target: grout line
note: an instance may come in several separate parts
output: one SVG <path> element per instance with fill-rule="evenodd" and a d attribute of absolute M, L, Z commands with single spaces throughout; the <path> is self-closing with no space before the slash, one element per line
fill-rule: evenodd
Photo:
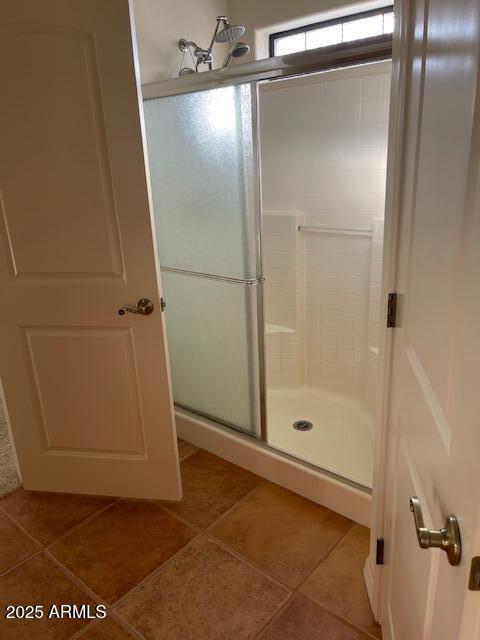
<path fill-rule="evenodd" d="M 41 549 L 46 549 L 65 537 L 70 533 L 98 515 L 109 508 L 119 500 L 119 498 L 113 498 L 112 501 L 105 506 L 91 514 L 83 520 L 72 527 L 58 537 L 48 543 L 44 543 L 36 538 L 19 522 L 10 513 L 0 506 L 0 510 L 24 533 L 31 539 L 41 547 Z"/>
<path fill-rule="evenodd" d="M 259 630 L 253 638 L 255 640 L 261 637 L 264 633 L 282 614 L 287 608 L 293 599 L 295 592 L 291 592 L 286 600 L 281 604 L 277 610 L 273 615 Z"/>
<path fill-rule="evenodd" d="M 229 515 L 235 511 L 252 495 L 258 490 L 270 482 L 260 476 L 257 476 L 260 478 L 260 482 L 251 490 L 241 498 L 233 505 L 226 511 L 222 514 L 214 521 L 203 530 L 206 532 L 208 532 L 215 526 Z"/>
<path fill-rule="evenodd" d="M 78 587 L 98 603 L 106 606 L 107 610 L 110 606 L 102 597 L 97 594 L 79 577 L 72 571 L 58 560 L 47 548 L 43 550 L 44 555 L 54 563 L 58 569 Z"/>
<path fill-rule="evenodd" d="M 288 590 L 293 593 L 297 592 L 305 582 L 338 545 L 353 527 L 355 523 L 352 522 L 352 524 L 335 542 L 327 551 L 316 563 L 313 568 L 299 583 L 296 587 L 293 587 L 283 580 L 240 552 L 232 547 L 227 543 L 217 538 L 207 530 L 204 533 L 205 537 L 241 560 L 245 563 Z"/>
<path fill-rule="evenodd" d="M 313 568 L 301 582 L 298 586 L 296 590 L 299 590 L 318 568 L 333 552 L 353 528 L 355 526 L 355 522 L 351 520 L 351 525 L 347 529 L 317 562 Z"/>
<path fill-rule="evenodd" d="M 373 640 L 380 640 L 381 637 L 375 636 L 370 633 L 363 628 L 358 626 L 350 620 L 342 616 L 338 613 L 329 609 L 326 605 L 322 603 L 322 604 L 314 600 L 309 596 L 303 592 L 298 593 L 317 606 L 323 609 L 344 623 L 348 624 L 351 627 L 372 639 Z M 377 626 L 381 628 L 381 624 Z"/>
<path fill-rule="evenodd" d="M 210 529 L 231 512 L 251 495 L 268 481 L 262 478 L 261 481 L 255 487 L 242 497 L 217 518 L 206 527 L 200 527 L 174 511 L 166 504 L 159 504 L 160 507 L 170 515 L 199 533 L 208 532 Z"/>
<path fill-rule="evenodd" d="M 347 529 L 317 563 L 310 573 L 305 577 L 297 587 L 291 590 L 291 596 L 283 604 L 272 617 L 260 630 L 254 638 L 255 639 L 260 638 L 264 631 L 266 631 L 283 612 L 288 606 L 292 599 L 297 595 L 306 598 L 317 606 L 324 609 L 347 625 L 361 632 L 373 640 L 379 640 L 378 637 L 374 636 L 364 629 L 356 625 L 350 620 L 331 610 L 325 605 L 315 601 L 302 591 L 301 588 L 304 584 L 316 570 L 335 549 L 354 527 L 356 523 L 352 522 L 351 526 Z"/>
<path fill-rule="evenodd" d="M 301 591 L 301 588 L 309 579 L 322 563 L 329 557 L 356 525 L 356 524 L 353 520 L 351 525 L 345 532 L 327 552 L 317 563 L 310 573 L 309 573 L 294 591 L 297 592 L 318 606 L 324 609 L 341 620 L 375 640 L 379 640 L 378 637 L 374 636 L 364 629 L 358 626 L 346 617 L 344 617 L 336 612 L 330 610 L 325 604 L 317 602 L 310 597 L 303 591 Z"/>
<path fill-rule="evenodd" d="M 126 621 L 121 618 L 118 613 L 112 610 L 116 603 L 110 604 L 95 592 L 74 573 L 53 556 L 46 548 L 42 553 L 55 564 L 61 573 L 81 590 L 91 597 L 97 603 L 106 606 L 107 618 L 111 617 L 129 631 L 132 635 L 140 640 L 144 640 L 144 636 L 142 635 Z M 93 623 L 88 625 L 72 636 L 71 640 L 76 639 L 101 620 L 98 619 L 91 622 Z M 143 581 L 125 595 L 128 595 L 145 581 Z"/>
<path fill-rule="evenodd" d="M 270 580 L 273 581 L 290 592 L 290 594 L 294 592 L 295 588 L 291 587 L 284 581 L 273 574 L 269 573 L 266 569 L 255 563 L 250 559 L 229 546 L 225 543 L 215 538 L 206 532 L 205 531 L 204 538 L 215 544 L 235 557 L 243 563 L 249 566 L 253 569 L 262 574 Z"/>
<path fill-rule="evenodd" d="M 262 569 L 258 567 L 232 549 L 215 539 L 206 532 L 202 532 L 189 543 L 167 561 L 148 576 L 123 597 L 113 604 L 111 613 L 115 614 L 115 620 L 117 618 L 128 625 L 127 627 L 130 631 L 129 623 L 123 619 L 118 611 L 113 610 L 119 605 L 128 597 L 141 588 L 143 584 L 155 575 L 161 573 L 167 566 L 173 562 L 189 548 L 201 540 L 206 540 L 222 549 L 239 560 L 243 564 L 248 566 L 285 590 L 286 594 L 284 598 L 273 615 L 260 629 L 258 633 L 253 638 L 257 638 L 258 634 L 266 627 L 277 614 L 287 606 L 293 596 L 292 590 L 277 578 L 267 573 Z M 142 635 L 137 636 L 144 640 Z"/>
<path fill-rule="evenodd" d="M 49 549 L 64 539 L 69 535 L 98 516 L 112 507 L 121 499 L 116 498 L 108 504 L 86 518 L 62 534 L 57 538 L 53 541 L 43 546 L 45 549 Z"/>
<path fill-rule="evenodd" d="M 40 546 L 40 549 L 43 549 L 45 545 L 39 541 L 29 532 L 23 527 L 23 525 L 16 521 L 15 518 L 6 511 L 3 509 L 1 509 L 4 515 L 18 528 L 29 538 L 38 545 Z"/>
<path fill-rule="evenodd" d="M 131 635 L 138 640 L 146 640 L 144 636 L 136 629 L 127 623 L 114 612 L 108 610 L 107 616 L 104 620 L 106 623 L 109 619 L 113 620 L 123 628 Z M 93 620 L 93 621 L 81 629 L 68 639 L 70 640 L 79 640 L 92 629 L 99 625 L 102 621 L 101 619 Z"/>
<path fill-rule="evenodd" d="M 195 536 L 190 541 L 164 562 L 164 563 L 157 567 L 125 594 L 116 601 L 110 605 L 109 605 L 112 610 L 122 604 L 126 599 L 137 591 L 149 580 L 168 566 L 188 549 L 197 541 L 202 538 L 200 533 Z M 117 616 L 121 617 L 119 613 L 116 611 Z"/>
<path fill-rule="evenodd" d="M 188 459 L 190 457 L 197 452 L 202 450 L 194 445 L 193 445 L 191 445 L 195 447 L 194 450 L 186 454 L 182 457 L 179 456 L 179 462 L 181 463 Z"/>
<path fill-rule="evenodd" d="M 1 573 L 0 574 L 0 578 L 5 576 L 27 562 L 34 559 L 38 555 L 42 554 L 43 550 L 44 549 L 39 549 L 38 551 L 13 565 Z"/>
<path fill-rule="evenodd" d="M 25 529 L 23 525 L 16 521 L 14 517 L 7 511 L 3 509 L 0 508 L 0 511 L 18 528 L 23 532 L 32 540 L 37 544 L 43 547 L 44 545 Z"/>
<path fill-rule="evenodd" d="M 3 510 L 1 506 L 1 502 L 5 499 L 12 495 L 20 489 L 23 488 L 23 484 L 21 481 L 20 484 L 14 489 L 13 489 L 7 493 L 0 496 L 0 510 Z"/>
<path fill-rule="evenodd" d="M 199 534 L 203 532 L 203 529 L 197 525 L 196 525 L 174 511 L 171 510 L 168 505 L 158 503 L 158 506 L 171 517 L 179 521 L 186 526 L 187 526 L 195 531 Z"/>
<path fill-rule="evenodd" d="M 114 610 L 110 610 L 109 615 L 116 622 L 121 626 L 127 630 L 133 637 L 139 640 L 145 640 L 145 636 L 141 633 L 133 626 L 129 622 L 125 620 Z"/>

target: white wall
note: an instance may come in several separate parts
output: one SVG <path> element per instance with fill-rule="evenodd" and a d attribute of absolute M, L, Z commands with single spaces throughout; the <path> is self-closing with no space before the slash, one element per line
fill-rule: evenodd
<path fill-rule="evenodd" d="M 384 6 L 388 4 L 388 0 L 366 0 L 362 2 L 353 2 L 346 0 L 229 0 L 229 10 L 232 23 L 245 25 L 248 30 L 242 39 L 252 47 L 252 54 L 236 61 L 240 63 L 253 59 L 260 59 L 268 57 L 268 37 L 270 33 L 323 20 Z"/>
<path fill-rule="evenodd" d="M 215 26 L 217 15 L 228 15 L 228 0 L 222 0 L 134 0 L 134 10 L 142 83 L 154 82 L 163 79 L 176 76 L 179 70 L 182 55 L 177 46 L 180 38 L 185 37 L 204 47 L 208 46 Z M 214 61 L 216 65 L 221 64 L 226 50 L 225 45 L 216 44 L 214 48 Z M 185 57 L 186 66 L 192 66 L 190 61 Z"/>
<path fill-rule="evenodd" d="M 252 47 L 252 54 L 233 62 L 241 63 L 249 60 L 268 57 L 268 36 L 271 32 L 307 23 L 339 16 L 384 5 L 387 0 L 369 0 L 353 3 L 346 0 L 264 0 L 180 0 L 176 2 L 172 0 L 133 0 L 142 83 L 152 82 L 176 76 L 179 70 L 182 55 L 177 46 L 180 37 L 185 37 L 202 46 L 208 46 L 214 27 L 217 14 L 230 16 L 232 23 L 243 24 L 248 29 L 242 39 Z M 214 65 L 219 67 L 229 46 L 216 44 L 214 48 Z"/>
<path fill-rule="evenodd" d="M 293 307 L 304 300 L 305 344 L 305 380 L 309 384 L 364 398 L 366 390 L 366 363 L 369 352 L 370 372 L 374 376 L 375 358 L 367 346 L 376 346 L 375 333 L 378 329 L 378 261 L 381 257 L 381 239 L 376 233 L 374 242 L 369 237 L 335 234 L 297 233 L 297 240 L 291 237 L 295 227 L 289 222 L 294 214 L 303 217 L 304 224 L 339 230 L 346 229 L 373 230 L 373 221 L 384 216 L 385 182 L 390 75 L 391 65 L 386 62 L 263 85 L 260 94 L 260 118 L 263 201 L 266 224 L 264 230 L 266 253 L 266 321 L 281 322 L 282 316 L 278 301 L 289 301 L 295 318 L 303 317 Z M 268 353 L 267 365 L 277 371 L 280 352 Z M 283 249 L 284 271 L 272 270 L 283 258 L 277 253 Z M 298 249 L 302 245 L 304 266 L 299 268 Z M 304 294 L 292 292 L 293 285 L 304 288 Z M 299 275 L 292 272 L 304 271 L 304 285 Z M 283 228 L 283 235 L 271 230 Z M 289 315 L 284 311 L 285 325 Z M 301 330 L 295 325 L 300 339 Z"/>

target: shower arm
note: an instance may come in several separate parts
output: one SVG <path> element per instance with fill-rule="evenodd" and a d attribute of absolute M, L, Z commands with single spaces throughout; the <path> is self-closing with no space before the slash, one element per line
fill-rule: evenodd
<path fill-rule="evenodd" d="M 210 70 L 212 70 L 212 62 L 211 53 L 207 50 L 205 50 L 200 47 L 193 41 L 189 41 L 184 38 L 181 38 L 178 43 L 180 51 L 184 52 L 190 50 L 196 58 L 195 63 L 195 68 L 198 73 L 198 66 L 204 63 L 208 64 Z"/>
<path fill-rule="evenodd" d="M 222 68 L 225 68 L 229 63 L 232 57 L 232 51 L 230 50 L 227 55 L 224 61 L 223 60 Z"/>
<path fill-rule="evenodd" d="M 220 25 L 222 22 L 227 27 L 229 23 L 228 22 L 228 18 L 225 16 L 218 16 L 217 18 L 217 22 L 208 50 L 207 48 L 207 52 L 211 55 L 216 36 L 217 36 Z"/>
<path fill-rule="evenodd" d="M 196 58 L 195 70 L 198 72 L 198 68 L 200 64 L 207 64 L 210 72 L 213 68 L 212 50 L 221 25 L 223 24 L 225 28 L 228 28 L 230 24 L 227 16 L 218 16 L 216 25 L 208 49 L 203 49 L 194 42 L 188 41 L 184 38 L 179 39 L 179 47 L 181 51 L 185 51 L 186 49 L 193 48 L 193 52 Z M 232 55 L 230 51 L 223 65 L 224 66 L 228 63 Z"/>

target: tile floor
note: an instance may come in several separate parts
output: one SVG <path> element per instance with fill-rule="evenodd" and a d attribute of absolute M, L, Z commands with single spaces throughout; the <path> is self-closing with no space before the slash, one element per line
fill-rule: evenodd
<path fill-rule="evenodd" d="M 362 576 L 362 566 L 368 551 L 368 531 L 345 518 L 189 444 L 180 442 L 184 499 L 177 504 L 33 493 L 20 489 L 0 501 L 0 638 L 7 640 L 129 640 L 249 640 L 365 640 L 382 637 L 370 611 Z M 5 620 L 4 605 L 41 604 L 46 611 L 51 604 L 106 604 L 108 614 L 106 620 Z"/>

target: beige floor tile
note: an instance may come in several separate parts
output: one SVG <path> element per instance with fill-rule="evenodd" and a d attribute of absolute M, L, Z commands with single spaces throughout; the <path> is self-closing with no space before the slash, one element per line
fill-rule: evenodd
<path fill-rule="evenodd" d="M 124 595 L 154 570 L 166 561 L 194 537 L 194 531 L 163 511 L 158 505 L 146 502 L 120 501 L 80 527 L 51 547 L 52 554 L 82 580 L 97 594 L 111 604 Z"/>
<path fill-rule="evenodd" d="M 376 624 L 371 611 L 363 578 L 362 570 L 369 551 L 369 530 L 359 525 L 355 525 L 326 559 L 319 566 L 305 583 L 301 586 L 301 591 L 322 606 L 376 637 L 380 637 L 380 627 Z"/>
<path fill-rule="evenodd" d="M 38 541 L 44 545 L 50 544 L 85 519 L 112 502 L 112 498 L 106 498 L 27 491 L 20 489 L 1 500 L 1 507 L 21 525 Z"/>
<path fill-rule="evenodd" d="M 211 530 L 212 535 L 242 554 L 293 588 L 297 587 L 352 525 L 351 521 L 331 511 L 277 485 L 269 483 L 258 488 L 235 509 L 213 526 Z"/>
<path fill-rule="evenodd" d="M 368 636 L 301 595 L 297 594 L 282 612 L 259 638 L 259 640 L 368 640 Z"/>
<path fill-rule="evenodd" d="M 181 469 L 183 488 L 183 500 L 177 504 L 169 504 L 168 508 L 198 527 L 207 527 L 261 482 L 261 478 L 243 469 L 205 451 L 199 450 L 182 462 Z"/>
<path fill-rule="evenodd" d="M 0 512 L 0 573 L 1 573 L 38 551 L 40 547 L 19 529 L 7 516 Z"/>
<path fill-rule="evenodd" d="M 209 540 L 201 539 L 194 543 L 171 563 L 143 584 L 141 588 L 132 594 L 119 606 L 118 611 L 124 618 L 150 640 L 250 640 L 272 616 L 287 596 L 289 591 Z"/>
<path fill-rule="evenodd" d="M 56 566 L 53 562 L 42 554 L 28 560 L 0 578 L 0 605 L 2 613 L 0 617 L 0 638 L 7 640 L 67 640 L 89 622 L 89 620 L 76 619 L 48 619 L 48 611 L 52 604 L 60 605 L 65 604 L 90 605 L 95 608 L 94 601 L 65 576 Z M 43 606 L 44 615 L 43 619 L 25 620 L 7 620 L 4 616 L 4 608 L 6 604 L 25 605 L 38 605 Z"/>

